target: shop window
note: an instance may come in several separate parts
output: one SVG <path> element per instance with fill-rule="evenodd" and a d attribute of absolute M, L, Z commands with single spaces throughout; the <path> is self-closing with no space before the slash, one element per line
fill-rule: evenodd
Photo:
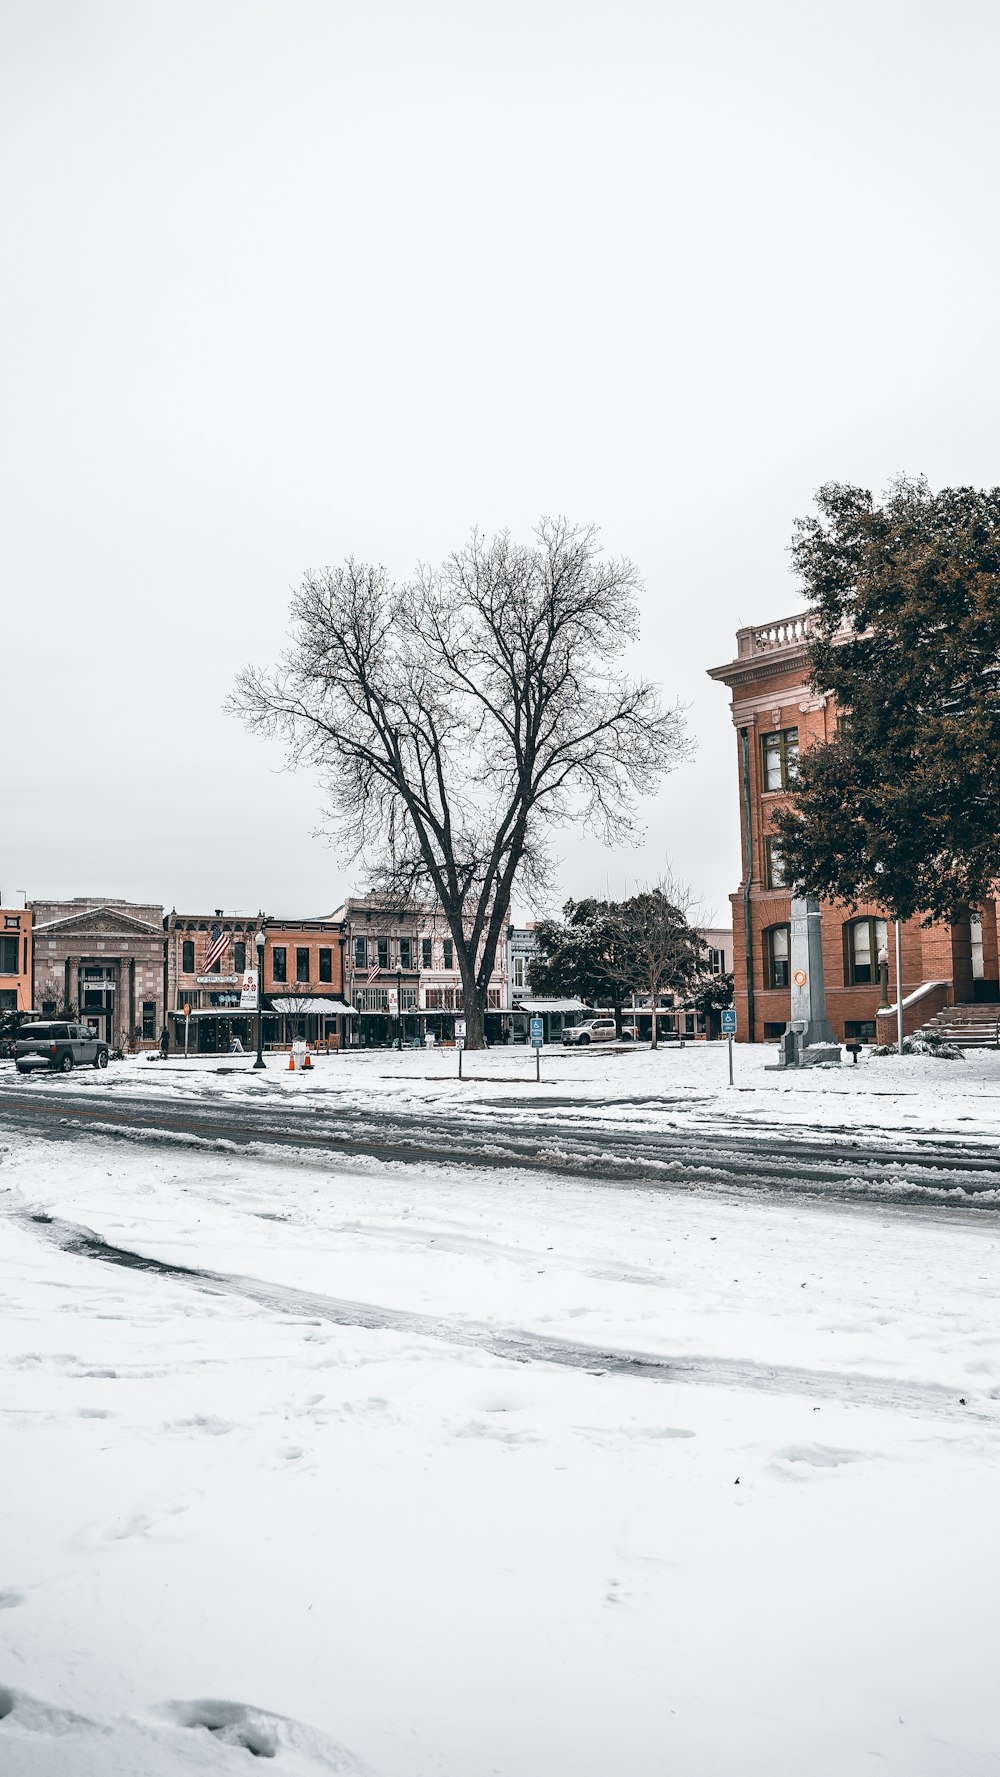
<path fill-rule="evenodd" d="M 17 989 L 0 989 L 0 1011 L 17 1011 Z"/>
<path fill-rule="evenodd" d="M 380 970 L 388 970 L 389 964 L 389 942 L 388 937 L 380 937 L 376 940 L 377 946 L 377 950 L 378 966 Z"/>
<path fill-rule="evenodd" d="M 235 973 L 243 974 L 246 969 L 247 946 L 244 940 L 234 941 L 233 952 L 233 968 Z"/>
<path fill-rule="evenodd" d="M 193 940 L 184 940 L 182 944 L 182 972 L 189 974 L 194 973 L 195 965 L 195 946 Z"/>
<path fill-rule="evenodd" d="M 878 980 L 879 954 L 883 951 L 888 955 L 888 934 L 886 921 L 874 918 L 862 918 L 847 923 L 844 928 L 845 940 L 845 982 L 849 985 L 872 984 Z"/>
<path fill-rule="evenodd" d="M 769 837 L 765 841 L 765 859 L 766 881 L 767 887 L 773 889 L 785 887 L 787 883 L 783 860 L 777 840 Z"/>
<path fill-rule="evenodd" d="M 17 935 L 9 936 L 3 934 L 0 938 L 0 975 L 13 976 L 18 975 L 18 959 L 19 943 Z"/>
<path fill-rule="evenodd" d="M 765 791 L 786 790 L 797 781 L 799 761 L 799 742 L 797 727 L 764 734 L 761 739 L 762 755 L 762 784 Z"/>
<path fill-rule="evenodd" d="M 453 940 L 449 938 L 443 941 L 443 953 L 444 963 L 443 965 L 445 970 L 452 970 L 454 966 L 453 949 Z"/>
<path fill-rule="evenodd" d="M 356 969 L 365 969 L 367 961 L 367 941 L 364 936 L 354 938 L 354 965 Z"/>
<path fill-rule="evenodd" d="M 787 923 L 766 928 L 764 935 L 764 948 L 766 983 L 767 988 L 788 988 L 790 981 L 790 927 Z"/>
<path fill-rule="evenodd" d="M 402 970 L 409 971 L 412 967 L 412 940 L 408 937 L 401 937 L 399 941 L 399 960 Z"/>
<path fill-rule="evenodd" d="M 432 967 L 432 939 L 428 937 L 421 938 L 421 959 L 423 969 L 429 969 Z"/>
<path fill-rule="evenodd" d="M 157 1034 L 156 1029 L 156 1001 L 142 1001 L 142 1040 L 155 1040 Z"/>
<path fill-rule="evenodd" d="M 296 981 L 301 983 L 310 981 L 310 953 L 308 947 L 298 947 L 296 951 Z"/>
<path fill-rule="evenodd" d="M 318 952 L 319 982 L 324 983 L 332 983 L 332 948 L 321 948 Z"/>
<path fill-rule="evenodd" d="M 277 946 L 272 947 L 272 981 L 284 983 L 287 979 L 287 960 L 286 946 Z"/>

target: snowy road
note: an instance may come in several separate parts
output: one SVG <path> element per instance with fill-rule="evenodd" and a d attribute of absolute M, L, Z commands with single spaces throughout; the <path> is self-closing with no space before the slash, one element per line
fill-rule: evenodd
<path fill-rule="evenodd" d="M 430 1102 L 410 1104 L 385 1091 L 359 1099 L 304 1087 L 295 1099 L 244 1074 L 222 1098 L 212 1098 L 192 1074 L 173 1077 L 169 1097 L 131 1085 L 126 1096 L 100 1078 L 13 1080 L 10 1073 L 0 1081 L 0 1127 L 59 1140 L 97 1134 L 301 1149 L 331 1160 L 362 1154 L 390 1161 L 521 1167 L 589 1177 L 599 1168 L 610 1182 L 659 1182 L 669 1185 L 742 1184 L 766 1191 L 887 1196 L 906 1203 L 949 1194 L 955 1201 L 1000 1203 L 1000 1150 L 992 1133 L 985 1140 L 973 1131 L 909 1131 L 860 1125 L 824 1128 L 785 1117 L 778 1128 L 761 1126 L 759 1115 L 736 1104 L 693 1104 L 685 1094 L 625 1094 L 596 1102 L 542 1089 L 531 1097 L 495 1092 L 486 1100 L 471 1098 L 460 1106 Z"/>

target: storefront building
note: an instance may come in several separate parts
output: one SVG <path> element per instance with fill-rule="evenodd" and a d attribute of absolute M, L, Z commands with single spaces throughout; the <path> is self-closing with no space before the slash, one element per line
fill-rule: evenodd
<path fill-rule="evenodd" d="M 218 908 L 213 914 L 171 912 L 165 920 L 167 993 L 173 1045 L 184 1052 L 227 1053 L 235 1042 L 245 1050 L 257 1047 L 255 978 L 258 960 L 257 932 L 265 935 L 262 991 L 264 1046 L 282 1045 L 303 1037 L 307 1042 L 343 1042 L 345 1026 L 342 992 L 342 935 L 338 922 L 323 919 L 281 920 L 265 915 L 229 914 Z"/>
<path fill-rule="evenodd" d="M 32 934 L 33 914 L 27 907 L 18 909 L 0 908 L 0 1013 L 25 1013 L 33 1010 L 32 983 Z"/>
<path fill-rule="evenodd" d="M 33 1005 L 41 1016 L 67 1016 L 84 1022 L 115 1049 L 140 1050 L 156 1047 L 164 1017 L 163 915 L 161 906 L 83 896 L 61 901 L 33 900 L 27 904 L 33 920 Z"/>
<path fill-rule="evenodd" d="M 350 898 L 333 915 L 343 926 L 345 996 L 357 1012 L 351 1040 L 363 1046 L 417 1045 L 430 1036 L 445 1043 L 454 1039 L 456 1017 L 463 1012 L 463 990 L 450 929 L 441 909 L 429 904 L 400 908 L 377 896 Z M 498 941 L 496 962 L 488 987 L 488 1008 L 485 1026 L 488 1043 L 504 1041 L 510 1014 L 505 1017 L 507 969 L 505 928 Z"/>
<path fill-rule="evenodd" d="M 708 675 L 731 690 L 736 743 L 736 777 L 740 814 L 742 880 L 731 900 L 733 908 L 735 999 L 739 1041 L 777 1040 L 790 1018 L 790 897 L 774 832 L 775 814 L 786 806 L 797 779 L 799 755 L 809 746 L 833 738 L 838 714 L 832 700 L 809 685 L 809 650 L 812 616 L 807 612 L 737 632 L 737 658 Z M 902 989 L 906 1032 L 918 1028 L 944 1007 L 1000 997 L 996 903 L 992 901 L 953 926 L 909 920 L 902 926 Z M 838 1039 L 895 1040 L 895 1019 L 880 1013 L 879 955 L 887 957 L 890 1002 L 896 999 L 895 949 L 888 910 L 869 903 L 853 909 L 825 902 L 822 907 L 823 955 L 828 1018 Z"/>

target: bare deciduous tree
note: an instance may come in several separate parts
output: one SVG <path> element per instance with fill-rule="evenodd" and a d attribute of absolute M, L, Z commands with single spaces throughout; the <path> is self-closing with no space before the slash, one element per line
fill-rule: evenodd
<path fill-rule="evenodd" d="M 604 558 L 594 528 L 544 519 L 531 546 L 518 544 L 505 532 L 489 542 L 477 533 L 437 571 L 423 570 L 406 585 L 393 586 L 383 569 L 354 561 L 306 578 L 292 602 L 292 643 L 275 673 L 243 672 L 229 706 L 256 732 L 282 736 L 294 763 L 319 769 L 333 827 L 349 858 L 365 862 L 374 890 L 402 903 L 429 892 L 439 900 L 452 934 L 462 982 L 469 1048 L 481 1046 L 487 986 L 516 880 L 536 890 L 547 878 L 549 830 L 570 820 L 599 832 L 606 842 L 621 841 L 634 829 L 633 800 L 688 752 L 680 710 L 663 706 L 655 686 L 619 671 L 621 652 L 637 635 L 638 572 L 629 561 Z"/>
<path fill-rule="evenodd" d="M 690 923 L 696 905 L 690 888 L 668 872 L 651 889 L 645 889 L 619 905 L 616 911 L 620 930 L 620 949 L 627 962 L 632 981 L 649 999 L 651 1014 L 651 1047 L 657 1048 L 657 1005 L 661 993 L 686 994 L 705 967 L 705 943 L 698 929 Z"/>

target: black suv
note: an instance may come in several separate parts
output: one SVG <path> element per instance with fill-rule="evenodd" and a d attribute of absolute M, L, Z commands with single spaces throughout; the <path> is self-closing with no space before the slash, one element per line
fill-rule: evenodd
<path fill-rule="evenodd" d="M 24 1073 L 43 1067 L 51 1071 L 71 1072 L 76 1065 L 89 1064 L 102 1069 L 108 1066 L 109 1050 L 107 1042 L 99 1038 L 86 1026 L 59 1021 L 23 1025 L 18 1032 L 14 1044 L 15 1063 L 18 1071 Z"/>

